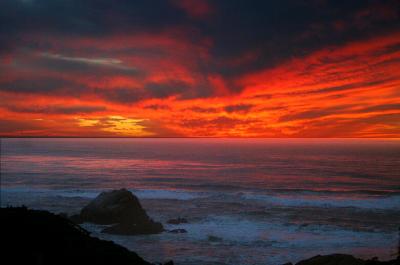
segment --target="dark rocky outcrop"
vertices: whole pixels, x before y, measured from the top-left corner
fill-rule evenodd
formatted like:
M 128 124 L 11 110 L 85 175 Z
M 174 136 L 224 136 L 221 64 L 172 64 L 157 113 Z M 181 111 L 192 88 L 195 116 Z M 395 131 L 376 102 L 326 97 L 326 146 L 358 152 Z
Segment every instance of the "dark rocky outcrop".
M 164 231 L 163 227 L 162 227 L 161 223 L 150 221 L 152 222 L 136 223 L 128 223 L 126 222 L 117 224 L 106 228 L 101 231 L 104 233 L 112 234 L 125 235 L 137 235 L 156 234 Z
M 208 236 L 208 241 L 213 242 L 219 242 L 223 241 L 223 239 L 219 237 L 211 235 Z
M 182 233 L 187 233 L 187 230 L 183 229 L 173 229 L 167 232 L 172 233 L 179 234 Z
M 333 254 L 329 255 L 318 255 L 313 257 L 309 259 L 303 260 L 295 264 L 298 265 L 399 265 L 400 261 L 399 259 L 388 261 L 380 261 L 376 258 L 368 260 L 363 260 L 355 257 L 351 255 L 343 254 Z M 290 262 L 286 264 L 291 264 Z
M 319 255 L 306 260 L 301 261 L 295 264 L 298 265 L 318 265 L 322 264 L 327 265 L 363 265 L 366 263 L 362 260 L 356 258 L 350 255 L 342 254 L 333 254 L 331 255 L 327 255 L 323 256 Z
M 90 236 L 88 232 L 69 220 L 58 215 L 55 215 L 46 211 L 30 210 L 24 207 L 17 208 L 1 208 L 1 239 L 3 243 L 1 260 L 3 264 L 26 264 L 49 265 L 57 264 L 61 265 L 82 264 L 111 264 L 150 265 L 150 263 L 144 260 L 135 253 L 110 241 L 101 240 Z
M 173 224 L 175 225 L 184 223 L 188 223 L 187 219 L 178 217 L 179 218 L 173 219 L 171 219 L 166 222 L 169 224 Z
M 81 211 L 79 215 L 75 215 L 70 217 L 71 220 L 76 223 L 88 222 L 105 225 L 113 225 L 106 228 L 101 232 L 113 234 L 135 235 L 142 234 L 155 234 L 164 231 L 162 224 L 158 222 L 154 222 L 147 214 L 140 204 L 139 199 L 126 189 L 120 189 L 101 193 L 85 207 Z

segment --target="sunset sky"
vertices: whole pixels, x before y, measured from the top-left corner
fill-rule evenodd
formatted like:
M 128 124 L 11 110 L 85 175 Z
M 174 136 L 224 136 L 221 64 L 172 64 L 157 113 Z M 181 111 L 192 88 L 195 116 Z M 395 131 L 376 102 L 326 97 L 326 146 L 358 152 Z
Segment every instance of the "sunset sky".
M 83 136 L 186 137 L 400 137 L 400 1 L 333 0 L 291 1 L 287 0 L 273 1 L 225 0 L 208 1 L 194 0 L 93 1 L 71 0 L 0 0 L 0 136 Z

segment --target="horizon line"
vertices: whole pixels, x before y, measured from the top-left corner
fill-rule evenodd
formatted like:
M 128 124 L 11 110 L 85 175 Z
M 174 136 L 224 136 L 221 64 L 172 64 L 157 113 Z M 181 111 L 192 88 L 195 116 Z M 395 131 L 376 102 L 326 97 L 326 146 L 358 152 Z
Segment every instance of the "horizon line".
M 79 139 L 77 138 L 91 139 L 89 138 L 98 139 L 362 139 L 381 140 L 385 139 L 400 140 L 400 136 L 398 137 L 251 137 L 229 136 L 224 137 L 212 136 L 8 136 L 4 136 L 0 135 L 0 139 L 7 138 L 47 138 L 51 139 L 64 138 Z

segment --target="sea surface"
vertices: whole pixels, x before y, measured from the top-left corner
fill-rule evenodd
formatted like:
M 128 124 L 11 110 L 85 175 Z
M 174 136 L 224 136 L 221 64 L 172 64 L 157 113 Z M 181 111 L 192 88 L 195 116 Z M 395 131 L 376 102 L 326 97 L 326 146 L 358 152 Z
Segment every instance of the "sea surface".
M 102 190 L 127 188 L 137 195 L 150 216 L 154 219 L 162 222 L 167 229 L 184 228 L 189 232 L 185 234 L 162 233 L 158 235 L 138 236 L 112 236 L 99 233 L 103 226 L 83 224 L 93 235 L 114 241 L 136 252 L 149 261 L 160 262 L 172 259 L 177 265 L 245 264 L 282 264 L 289 261 L 294 262 L 318 254 L 347 253 L 364 258 L 378 257 L 382 260 L 393 258 L 396 252 L 400 222 L 400 140 L 379 139 L 178 139 L 66 139 L 2 138 L 1 143 L 1 205 L 25 205 L 32 208 L 49 210 L 55 212 L 76 213 Z M 167 225 L 166 220 L 177 217 L 186 217 L 190 223 L 178 225 Z

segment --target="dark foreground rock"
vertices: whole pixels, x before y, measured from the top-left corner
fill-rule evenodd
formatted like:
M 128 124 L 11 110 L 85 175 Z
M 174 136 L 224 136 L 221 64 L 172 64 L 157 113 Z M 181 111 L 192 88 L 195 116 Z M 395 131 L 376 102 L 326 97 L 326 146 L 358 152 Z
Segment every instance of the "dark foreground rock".
M 183 233 L 187 233 L 187 230 L 183 229 L 174 229 L 167 231 L 170 233 L 179 234 Z
M 49 265 L 58 264 L 62 265 L 81 264 L 111 264 L 150 265 L 150 263 L 144 260 L 135 253 L 110 241 L 101 240 L 90 236 L 88 232 L 77 225 L 59 215 L 55 215 L 46 211 L 29 210 L 24 207 L 18 208 L 1 208 L 1 225 L 2 255 L 1 259 L 3 264 L 26 264 Z
M 223 239 L 219 237 L 211 235 L 208 236 L 208 241 L 213 242 L 219 242 L 223 241 Z
M 327 255 L 323 256 L 319 255 L 306 260 L 301 261 L 296 264 L 297 265 L 316 265 L 322 264 L 343 265 L 364 265 L 365 261 L 362 260 L 354 257 L 350 255 L 340 254 L 333 254 L 331 255 Z
M 296 265 L 400 265 L 400 261 L 399 259 L 388 261 L 379 261 L 378 259 L 364 260 L 356 258 L 351 255 L 343 254 L 333 254 L 329 255 L 319 255 L 296 263 Z M 290 265 L 293 263 L 288 263 L 285 265 Z
M 129 191 L 125 189 L 120 189 L 101 193 L 85 207 L 81 211 L 79 215 L 71 216 L 70 219 L 77 223 L 88 222 L 105 225 L 114 225 L 106 228 L 101 232 L 105 233 L 127 235 L 150 234 L 156 234 L 164 231 L 162 224 L 158 222 L 154 222 L 147 214 L 141 205 L 138 198 Z
M 126 223 L 120 223 L 106 228 L 101 231 L 104 233 L 122 235 L 139 235 L 156 234 L 161 232 L 165 230 L 163 228 L 161 224 L 161 223 L 154 222 L 134 223 L 128 223 L 124 222 Z

